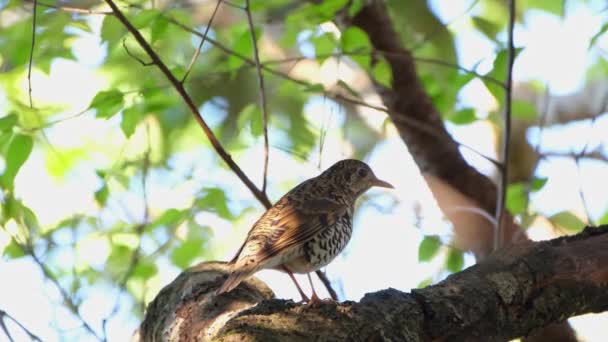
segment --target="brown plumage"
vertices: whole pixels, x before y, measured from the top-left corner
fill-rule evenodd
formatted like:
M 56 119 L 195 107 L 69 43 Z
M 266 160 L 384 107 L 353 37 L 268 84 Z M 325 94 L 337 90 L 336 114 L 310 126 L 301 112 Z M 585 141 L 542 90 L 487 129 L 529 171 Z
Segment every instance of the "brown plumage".
M 336 163 L 320 175 L 301 183 L 286 194 L 255 223 L 249 232 L 245 241 L 230 263 L 230 274 L 217 293 L 227 292 L 238 286 L 240 282 L 261 269 L 276 269 L 286 271 L 295 283 L 304 300 L 309 301 L 291 273 L 308 273 L 313 272 L 330 263 L 345 247 L 351 236 L 354 205 L 357 198 L 372 186 L 392 187 L 389 183 L 379 180 L 368 165 L 358 160 L 347 159 Z M 313 300 L 319 300 L 313 288 Z

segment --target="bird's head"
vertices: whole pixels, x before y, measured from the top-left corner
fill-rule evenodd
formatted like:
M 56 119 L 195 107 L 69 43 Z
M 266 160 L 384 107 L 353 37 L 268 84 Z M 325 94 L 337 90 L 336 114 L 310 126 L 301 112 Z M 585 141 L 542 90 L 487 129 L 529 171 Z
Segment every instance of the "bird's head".
M 355 198 L 362 194 L 373 186 L 389 188 L 394 188 L 391 184 L 376 177 L 370 167 L 365 163 L 361 161 L 352 159 L 345 159 L 334 164 L 320 176 L 325 177 L 331 182 L 340 189 L 350 190 L 351 194 L 353 194 Z

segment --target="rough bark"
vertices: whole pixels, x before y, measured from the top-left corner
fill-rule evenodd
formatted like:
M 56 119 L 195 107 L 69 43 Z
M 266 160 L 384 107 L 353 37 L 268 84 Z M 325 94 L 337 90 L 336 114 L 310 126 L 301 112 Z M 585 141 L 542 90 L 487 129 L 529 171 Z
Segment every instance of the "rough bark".
M 140 339 L 147 341 L 308 341 L 430 341 L 444 340 L 455 341 L 505 341 L 516 337 L 535 334 L 540 328 L 578 314 L 608 310 L 608 251 L 608 225 L 597 228 L 587 228 L 582 234 L 541 242 L 525 242 L 493 254 L 482 262 L 450 277 L 436 285 L 406 293 L 390 289 L 368 294 L 359 302 L 323 303 L 315 307 L 295 304 L 291 301 L 271 299 L 272 293 L 263 283 L 252 279 L 229 293 L 215 296 L 214 292 L 224 279 L 225 270 L 221 263 L 202 264 L 184 273 L 164 289 L 151 304 L 140 329 Z

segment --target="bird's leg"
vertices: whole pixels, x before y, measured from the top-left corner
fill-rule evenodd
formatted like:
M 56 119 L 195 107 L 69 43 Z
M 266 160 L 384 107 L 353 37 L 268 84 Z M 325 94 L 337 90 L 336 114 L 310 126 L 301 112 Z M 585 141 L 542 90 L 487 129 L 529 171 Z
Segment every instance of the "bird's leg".
M 303 291 L 292 273 L 287 267 L 283 265 L 281 267 L 289 276 L 294 283 L 297 288 L 298 291 L 302 298 L 301 302 L 309 302 L 310 300 Z
M 311 278 L 310 273 L 307 273 L 308 281 L 309 279 L 310 286 L 312 290 L 312 294 L 311 298 L 309 302 L 310 305 L 314 305 L 318 304 L 323 301 L 318 297 L 314 288 L 313 283 Z

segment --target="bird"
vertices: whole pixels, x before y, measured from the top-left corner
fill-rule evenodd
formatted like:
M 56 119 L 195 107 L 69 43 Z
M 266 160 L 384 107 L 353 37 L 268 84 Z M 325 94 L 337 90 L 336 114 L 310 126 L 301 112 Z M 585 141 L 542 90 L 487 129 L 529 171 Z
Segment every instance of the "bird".
M 246 238 L 233 259 L 229 262 L 228 276 L 216 292 L 218 294 L 229 292 L 250 276 L 262 269 L 274 269 L 287 273 L 296 286 L 302 298 L 302 302 L 315 303 L 321 301 L 315 291 L 309 274 L 328 265 L 346 246 L 352 234 L 354 207 L 357 198 L 373 186 L 393 188 L 391 184 L 376 177 L 369 165 L 364 162 L 353 159 L 346 159 L 337 162 L 319 175 L 301 183 L 284 195 L 254 223 Z M 311 286 L 312 294 L 311 299 L 304 293 L 292 273 L 307 274 Z

